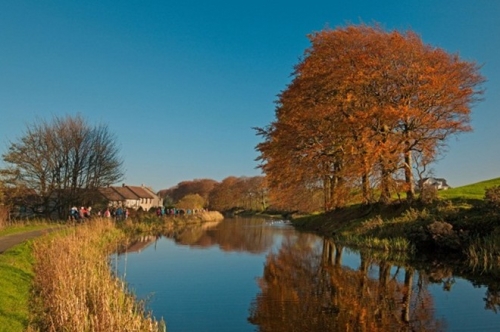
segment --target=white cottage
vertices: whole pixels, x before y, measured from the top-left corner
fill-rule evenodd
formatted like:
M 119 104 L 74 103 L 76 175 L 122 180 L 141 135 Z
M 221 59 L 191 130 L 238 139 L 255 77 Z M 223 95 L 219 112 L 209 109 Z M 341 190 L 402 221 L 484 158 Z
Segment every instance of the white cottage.
M 163 199 L 155 194 L 152 189 L 143 185 L 139 186 L 128 186 L 124 184 L 120 187 L 111 187 L 100 188 L 99 191 L 104 197 L 107 200 L 110 207 L 116 207 L 120 206 L 137 210 L 141 207 L 145 212 L 152 208 L 163 206 Z
M 451 188 L 447 183 L 447 182 L 444 178 L 440 178 L 428 177 L 421 180 L 420 183 L 419 187 L 422 188 L 427 187 L 425 186 L 433 187 L 438 190 L 446 190 Z

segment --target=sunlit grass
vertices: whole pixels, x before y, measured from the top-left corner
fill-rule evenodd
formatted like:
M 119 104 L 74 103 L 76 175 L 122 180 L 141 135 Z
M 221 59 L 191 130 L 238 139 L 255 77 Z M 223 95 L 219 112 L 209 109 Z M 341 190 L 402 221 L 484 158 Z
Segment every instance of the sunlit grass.
M 23 222 L 7 226 L 5 228 L 1 229 L 0 230 L 0 236 L 4 236 L 9 235 L 26 232 L 37 230 L 46 229 L 51 227 L 55 225 L 54 224 L 44 220 L 38 220 L 40 221 L 35 221 Z
M 439 197 L 443 199 L 469 199 L 480 200 L 484 199 L 486 189 L 491 187 L 500 185 L 500 178 L 492 179 L 471 184 L 459 187 L 453 188 L 447 190 L 439 191 Z
M 31 284 L 33 279 L 31 248 L 30 242 L 14 247 L 0 255 L 0 330 L 4 332 L 10 332 L 25 331 L 28 326 L 29 320 L 29 304 Z
M 13 222 L 8 223 L 4 221 L 1 225 L 0 230 L 0 236 L 4 236 L 14 234 L 21 233 L 43 229 L 49 228 L 55 225 L 60 225 L 60 223 L 56 223 L 50 220 L 41 218 L 36 219 L 22 220 L 17 220 Z

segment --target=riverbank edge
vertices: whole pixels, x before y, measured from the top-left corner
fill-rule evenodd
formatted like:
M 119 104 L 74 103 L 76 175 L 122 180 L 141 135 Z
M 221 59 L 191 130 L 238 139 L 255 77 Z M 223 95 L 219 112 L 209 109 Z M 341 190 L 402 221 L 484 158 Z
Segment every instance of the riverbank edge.
M 351 206 L 324 214 L 308 215 L 292 215 L 290 219 L 295 228 L 300 231 L 311 232 L 349 246 L 361 249 L 378 250 L 390 253 L 403 252 L 405 257 L 434 253 L 463 258 L 469 260 L 471 265 L 486 268 L 500 268 L 500 211 L 491 208 L 483 200 L 451 199 L 441 199 L 425 204 L 417 202 L 410 204 L 405 202 L 386 205 L 375 204 Z
M 63 236 L 64 229 L 53 233 L 49 235 L 45 234 L 41 237 L 33 239 L 28 239 L 6 250 L 1 256 L 10 263 L 0 266 L 0 277 L 9 269 L 16 269 L 16 273 L 18 277 L 14 278 L 9 275 L 9 278 L 3 278 L 13 285 L 14 291 L 9 294 L 17 305 L 18 310 L 14 311 L 0 307 L 2 314 L 0 321 L 2 326 L 13 326 L 8 332 L 32 331 L 31 322 L 39 320 L 38 314 L 35 313 L 39 305 L 34 297 L 33 288 L 33 282 L 36 276 L 34 269 L 35 262 L 33 250 L 33 242 L 42 240 L 43 237 L 49 236 L 53 237 L 57 235 Z M 160 220 L 156 219 L 155 224 L 168 224 L 174 227 L 181 227 L 190 224 L 202 224 L 210 222 L 218 222 L 224 219 L 223 215 L 216 211 L 210 211 L 195 215 L 167 218 Z M 127 238 L 130 233 L 135 233 L 137 229 L 130 231 L 131 225 L 139 225 L 142 223 L 129 221 L 125 223 L 115 225 L 115 229 L 122 232 L 123 238 Z M 25 257 L 22 262 L 25 265 L 22 270 L 18 268 L 20 251 Z M 132 296 L 124 286 L 122 296 Z M 18 292 L 17 289 L 25 289 L 27 292 Z M 13 307 L 9 301 L 6 306 Z M 1 287 L 6 291 L 9 287 Z

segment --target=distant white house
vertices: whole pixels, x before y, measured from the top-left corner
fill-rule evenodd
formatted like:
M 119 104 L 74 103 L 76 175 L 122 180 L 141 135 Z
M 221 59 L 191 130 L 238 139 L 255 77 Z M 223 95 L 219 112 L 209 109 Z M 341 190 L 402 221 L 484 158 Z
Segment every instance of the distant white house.
M 446 190 L 451 188 L 447 183 L 446 179 L 442 178 L 427 177 L 422 179 L 419 184 L 419 188 L 432 187 L 438 190 Z

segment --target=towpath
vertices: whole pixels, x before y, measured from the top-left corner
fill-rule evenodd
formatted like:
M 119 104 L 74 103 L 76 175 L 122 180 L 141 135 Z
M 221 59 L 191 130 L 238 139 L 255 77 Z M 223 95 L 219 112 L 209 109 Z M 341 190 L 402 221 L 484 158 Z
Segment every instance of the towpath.
M 13 234 L 0 237 L 0 254 L 1 254 L 8 249 L 14 246 L 39 236 L 47 234 L 53 231 L 62 228 L 60 227 L 53 227 L 51 228 L 31 231 Z

